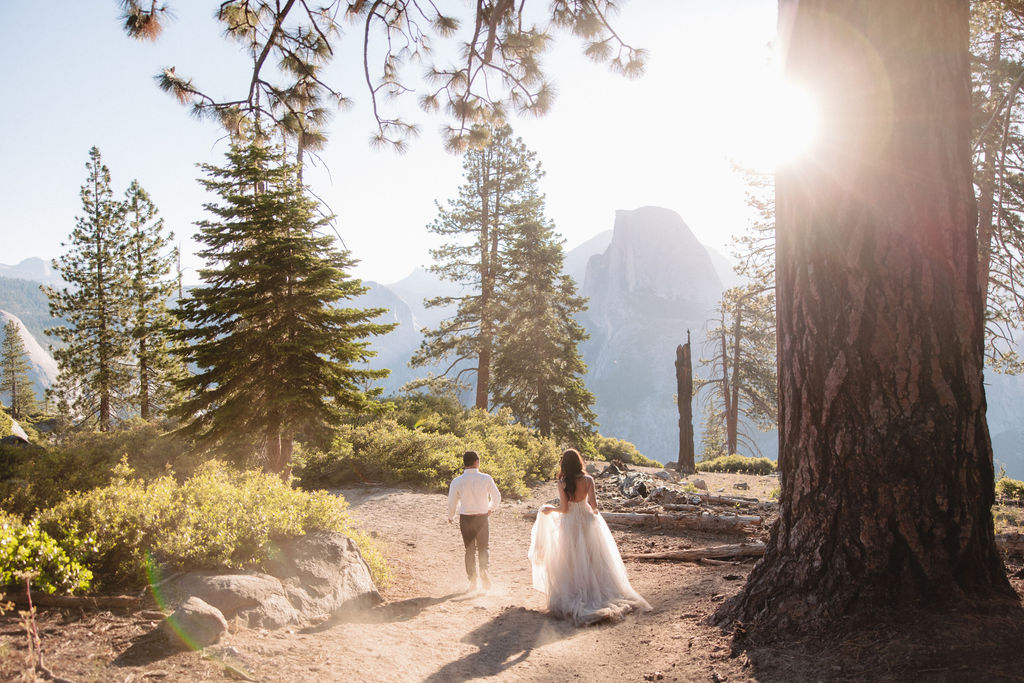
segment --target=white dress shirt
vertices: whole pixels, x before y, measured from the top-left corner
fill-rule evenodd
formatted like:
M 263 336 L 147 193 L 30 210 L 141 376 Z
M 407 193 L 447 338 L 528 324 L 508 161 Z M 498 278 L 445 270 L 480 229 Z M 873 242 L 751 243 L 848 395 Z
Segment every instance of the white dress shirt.
M 450 485 L 448 500 L 448 519 L 453 520 L 457 511 L 463 515 L 480 515 L 488 513 L 499 505 L 501 500 L 501 495 L 491 476 L 480 472 L 478 468 L 466 468 L 463 474 L 455 478 Z

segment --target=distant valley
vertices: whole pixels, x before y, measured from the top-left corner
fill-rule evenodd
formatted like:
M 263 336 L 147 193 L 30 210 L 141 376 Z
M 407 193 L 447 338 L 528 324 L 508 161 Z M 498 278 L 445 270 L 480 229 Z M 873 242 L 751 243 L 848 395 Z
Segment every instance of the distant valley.
M 566 253 L 564 270 L 578 282 L 581 293 L 589 298 L 589 309 L 580 316 L 591 337 L 581 348 L 588 367 L 587 385 L 595 395 L 601 433 L 633 441 L 646 455 L 662 462 L 676 459 L 677 438 L 674 369 L 675 347 L 691 332 L 695 369 L 704 352 L 705 326 L 713 316 L 722 290 L 738 282 L 727 257 L 701 244 L 677 212 L 657 207 L 616 211 L 613 226 Z M 399 326 L 371 344 L 378 354 L 371 366 L 391 368 L 391 376 L 380 383 L 387 394 L 393 394 L 404 384 L 426 372 L 408 367 L 408 360 L 420 344 L 422 327 L 435 327 L 451 310 L 425 308 L 423 300 L 434 296 L 458 294 L 461 289 L 419 268 L 403 280 L 388 284 L 367 281 L 368 292 L 353 305 L 388 309 L 384 319 Z M 34 376 L 40 389 L 54 380 L 55 366 L 38 357 L 50 342 L 41 332 L 52 324 L 39 282 L 55 283 L 56 279 L 42 259 L 30 259 L 14 266 L 0 265 L 0 310 L 19 318 L 36 343 Z M 989 374 L 986 378 L 989 422 L 997 464 L 1003 464 L 1011 477 L 1024 478 L 1024 377 Z M 776 434 L 762 432 L 756 442 L 763 456 L 777 457 Z M 701 403 L 694 402 L 697 448 L 699 454 Z

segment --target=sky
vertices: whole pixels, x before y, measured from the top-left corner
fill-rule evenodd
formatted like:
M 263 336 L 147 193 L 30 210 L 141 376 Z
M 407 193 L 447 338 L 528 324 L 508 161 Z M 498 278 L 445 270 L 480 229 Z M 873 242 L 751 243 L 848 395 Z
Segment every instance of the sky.
M 615 210 L 658 204 L 678 212 L 702 242 L 726 254 L 731 236 L 742 231 L 753 217 L 744 203 L 744 182 L 732 162 L 768 168 L 779 157 L 778 142 L 788 140 L 775 115 L 776 72 L 771 55 L 777 4 L 772 0 L 626 0 L 613 25 L 627 42 L 650 51 L 646 75 L 629 81 L 584 58 L 579 40 L 559 32 L 543 63 L 559 94 L 548 116 L 513 119 L 509 122 L 547 171 L 542 183 L 548 214 L 570 248 L 613 226 Z M 209 197 L 196 181 L 199 163 L 221 163 L 228 144 L 215 123 L 193 119 L 187 109 L 156 87 L 152 76 L 169 65 L 215 95 L 234 98 L 248 84 L 249 57 L 220 35 L 212 0 L 172 0 L 175 16 L 157 43 L 131 41 L 121 32 L 117 0 L 54 0 L 0 4 L 0 76 L 6 103 L 0 110 L 0 264 L 14 264 L 28 257 L 56 258 L 81 211 L 80 193 L 89 147 L 99 147 L 119 195 L 134 178 L 148 191 L 183 249 L 186 281 L 194 281 L 200 264 L 191 238 Z M 369 145 L 374 126 L 361 70 L 359 33 L 354 26 L 342 38 L 328 78 L 356 102 L 352 108 L 334 115 L 321 165 L 306 172 L 306 181 L 337 215 L 337 231 L 359 262 L 357 276 L 389 284 L 430 263 L 429 250 L 438 240 L 424 229 L 438 213 L 435 204 L 455 196 L 462 178 L 461 159 L 444 151 L 439 131 L 445 120 L 417 112 L 410 103 L 396 105 L 408 109 L 423 131 L 404 155 Z

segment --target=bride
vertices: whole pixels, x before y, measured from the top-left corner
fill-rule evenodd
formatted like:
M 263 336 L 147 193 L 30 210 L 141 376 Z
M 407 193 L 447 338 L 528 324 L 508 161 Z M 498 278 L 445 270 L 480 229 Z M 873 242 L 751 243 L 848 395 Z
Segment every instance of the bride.
M 651 610 L 650 605 L 631 587 L 616 544 L 604 520 L 598 513 L 593 478 L 583 473 L 583 458 L 577 450 L 569 449 L 562 454 L 558 486 L 560 503 L 558 507 L 547 504 L 541 507 L 532 531 L 529 555 L 533 573 L 533 587 L 547 595 L 549 611 L 554 615 L 571 619 L 578 625 L 591 624 L 605 619 L 618 617 L 634 609 Z

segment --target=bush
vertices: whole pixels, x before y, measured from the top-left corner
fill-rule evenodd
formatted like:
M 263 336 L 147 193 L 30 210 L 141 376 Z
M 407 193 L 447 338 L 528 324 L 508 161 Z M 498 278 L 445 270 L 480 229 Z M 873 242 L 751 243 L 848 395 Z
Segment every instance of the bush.
M 1024 482 L 1004 477 L 998 480 L 995 485 L 996 494 L 1002 499 L 1015 501 L 1020 504 L 1024 504 Z
M 84 491 L 110 483 L 115 465 L 124 458 L 140 477 L 149 478 L 165 474 L 173 467 L 179 477 L 189 476 L 200 461 L 186 453 L 184 442 L 167 433 L 170 425 L 165 423 L 136 421 L 121 429 L 111 432 L 84 432 L 69 434 L 60 442 L 44 448 L 37 446 L 0 446 L 0 505 L 28 517 L 37 509 L 49 508 L 72 492 Z
M 592 440 L 592 444 L 600 460 L 619 460 L 624 463 L 649 467 L 661 467 L 660 463 L 642 455 L 633 443 L 627 441 L 595 434 Z
M 80 592 L 89 589 L 93 577 L 92 572 L 80 562 L 88 547 L 88 539 L 84 541 L 77 536 L 67 539 L 69 546 L 68 551 L 34 522 L 26 525 L 16 516 L 0 512 L 0 585 L 15 588 L 24 588 L 24 581 L 18 574 L 25 571 L 33 574 L 30 585 L 35 590 L 51 594 Z
M 777 471 L 777 466 L 775 462 L 766 458 L 746 457 L 734 454 L 696 463 L 696 470 L 703 472 L 712 472 L 735 473 L 757 475 L 768 475 Z
M 115 477 L 108 485 L 73 495 L 39 515 L 39 527 L 63 545 L 85 533 L 92 539 L 84 558 L 103 584 L 142 585 L 153 562 L 172 571 L 203 569 L 217 570 L 258 568 L 273 554 L 277 541 L 320 529 L 344 532 L 355 540 L 380 586 L 389 579 L 382 557 L 366 536 L 350 528 L 346 512 L 347 502 L 326 492 L 310 493 L 293 489 L 275 476 L 258 472 L 237 472 L 221 462 L 210 462 L 200 466 L 193 476 L 179 484 L 168 474 L 147 482 L 134 476 L 127 464 L 115 468 Z
M 518 499 L 527 495 L 527 485 L 554 477 L 560 454 L 553 440 L 535 436 L 528 428 L 513 423 L 507 411 L 493 415 L 484 411 L 472 410 L 457 415 L 433 413 L 419 415 L 414 426 L 403 424 L 394 416 L 356 425 L 343 425 L 329 452 L 311 451 L 300 455 L 296 470 L 301 486 L 308 489 L 339 486 L 353 481 L 381 481 L 410 484 L 437 491 L 446 491 L 451 479 L 463 469 L 462 453 L 469 449 L 480 452 L 483 470 L 492 476 L 503 495 Z
M 0 438 L 8 436 L 12 434 L 13 420 L 3 409 L 0 405 Z

